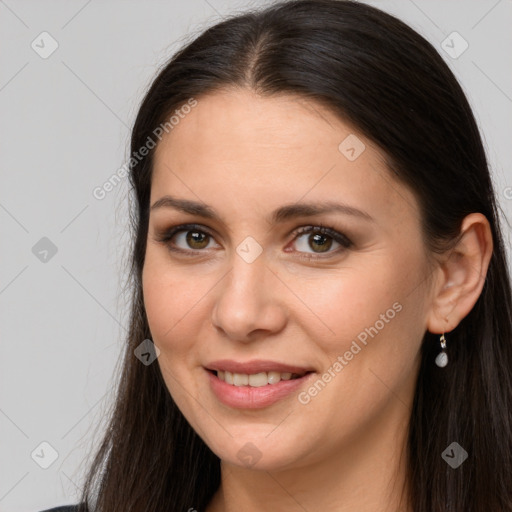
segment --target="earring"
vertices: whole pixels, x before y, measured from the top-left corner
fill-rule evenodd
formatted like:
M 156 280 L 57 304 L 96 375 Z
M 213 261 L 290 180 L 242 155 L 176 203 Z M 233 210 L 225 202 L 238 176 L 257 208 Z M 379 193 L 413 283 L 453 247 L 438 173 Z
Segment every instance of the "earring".
M 445 352 L 446 346 L 446 342 L 445 338 L 444 333 L 443 333 L 440 338 L 440 342 L 442 351 L 438 354 L 435 360 L 436 365 L 439 367 L 445 367 L 448 363 L 448 357 L 446 351 Z

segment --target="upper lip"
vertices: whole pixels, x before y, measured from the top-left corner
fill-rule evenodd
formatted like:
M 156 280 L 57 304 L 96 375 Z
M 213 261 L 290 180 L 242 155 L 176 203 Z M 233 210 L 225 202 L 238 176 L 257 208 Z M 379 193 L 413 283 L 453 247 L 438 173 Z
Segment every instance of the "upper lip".
M 247 374 L 253 374 L 273 371 L 281 373 L 293 373 L 301 375 L 315 370 L 311 368 L 296 366 L 268 360 L 253 360 L 245 362 L 241 362 L 232 360 L 225 359 L 223 360 L 217 360 L 210 363 L 205 366 L 208 370 L 227 371 L 232 373 Z

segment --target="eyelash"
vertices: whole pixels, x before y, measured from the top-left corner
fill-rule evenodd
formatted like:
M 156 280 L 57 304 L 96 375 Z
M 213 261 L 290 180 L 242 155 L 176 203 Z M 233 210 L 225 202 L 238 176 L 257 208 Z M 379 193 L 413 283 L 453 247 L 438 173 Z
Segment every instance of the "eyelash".
M 214 239 L 213 235 L 206 230 L 199 224 L 183 224 L 172 227 L 156 238 L 157 242 L 164 243 L 170 251 L 179 253 L 189 257 L 197 256 L 197 252 L 204 252 L 204 249 L 194 251 L 193 249 L 187 250 L 173 247 L 170 242 L 175 235 L 182 232 L 195 231 L 205 234 Z M 341 245 L 337 250 L 326 253 L 329 255 L 337 254 L 349 248 L 354 244 L 344 234 L 340 233 L 334 229 L 320 224 L 314 226 L 312 225 L 299 228 L 294 232 L 295 237 L 294 242 L 299 236 L 310 233 L 317 233 L 328 236 Z M 325 259 L 330 256 L 305 256 L 304 253 L 299 252 L 299 258 L 305 260 L 312 260 Z

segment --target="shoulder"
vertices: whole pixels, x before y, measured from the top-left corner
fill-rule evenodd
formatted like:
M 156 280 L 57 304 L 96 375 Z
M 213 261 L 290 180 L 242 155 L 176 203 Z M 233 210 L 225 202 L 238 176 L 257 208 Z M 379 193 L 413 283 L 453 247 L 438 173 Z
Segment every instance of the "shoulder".
M 69 505 L 65 506 L 60 506 L 55 508 L 47 509 L 40 512 L 78 512 L 79 508 L 79 505 Z

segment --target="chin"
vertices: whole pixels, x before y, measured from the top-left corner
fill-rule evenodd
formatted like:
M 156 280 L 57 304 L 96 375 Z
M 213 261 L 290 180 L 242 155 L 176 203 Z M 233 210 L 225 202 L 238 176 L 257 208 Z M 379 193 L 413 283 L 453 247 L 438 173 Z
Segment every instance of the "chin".
M 246 435 L 237 437 L 228 444 L 219 447 L 211 446 L 212 451 L 225 463 L 247 469 L 251 469 L 261 471 L 278 471 L 288 469 L 299 464 L 299 460 L 302 461 L 304 454 L 298 452 L 297 447 L 301 445 L 300 440 L 292 443 L 289 439 L 286 444 L 277 438 L 272 441 L 263 437 Z

